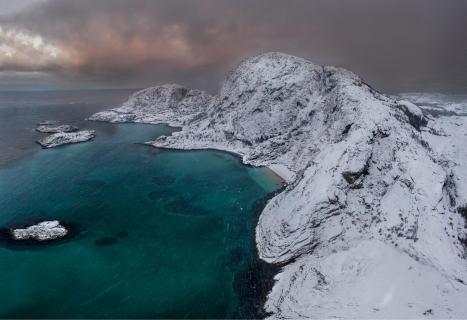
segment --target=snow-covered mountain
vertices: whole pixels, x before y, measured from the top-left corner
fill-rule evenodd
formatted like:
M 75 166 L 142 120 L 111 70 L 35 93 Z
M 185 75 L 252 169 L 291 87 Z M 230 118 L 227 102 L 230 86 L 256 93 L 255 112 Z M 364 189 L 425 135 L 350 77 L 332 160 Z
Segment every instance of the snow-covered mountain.
M 319 66 L 303 59 L 280 53 L 268 53 L 245 60 L 229 74 L 216 96 L 171 85 L 143 90 L 132 96 L 122 107 L 93 115 L 90 120 L 118 122 L 128 121 L 182 125 L 182 130 L 149 143 L 157 147 L 188 149 L 216 148 L 240 154 L 245 163 L 270 167 L 288 180 L 287 188 L 268 202 L 261 215 L 256 230 L 257 246 L 261 259 L 283 266 L 264 308 L 273 318 L 333 317 L 408 318 L 435 317 L 467 317 L 467 241 L 466 233 L 467 203 L 467 149 L 464 143 L 467 132 L 467 118 L 457 114 L 453 117 L 426 115 L 414 103 L 378 93 L 354 74 L 344 69 Z
M 212 98 L 209 94 L 198 90 L 191 90 L 175 84 L 169 84 L 163 86 L 148 88 L 137 92 L 130 97 L 121 107 L 107 111 L 101 112 L 90 117 L 89 120 L 98 121 L 103 121 L 115 123 L 133 122 L 152 123 L 166 123 L 173 126 L 180 126 L 195 120 L 194 118 L 203 111 Z

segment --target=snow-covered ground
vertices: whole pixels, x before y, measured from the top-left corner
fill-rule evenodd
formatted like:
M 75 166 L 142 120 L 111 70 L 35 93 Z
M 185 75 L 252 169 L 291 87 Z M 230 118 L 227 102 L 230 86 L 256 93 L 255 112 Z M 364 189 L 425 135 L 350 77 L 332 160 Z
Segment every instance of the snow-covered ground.
M 188 123 L 202 111 L 204 107 L 213 98 L 208 94 L 198 90 L 191 90 L 175 84 L 166 85 L 142 90 L 132 95 L 121 107 L 106 111 L 101 112 L 91 116 L 88 120 L 95 121 L 102 121 L 115 123 L 134 122 L 155 124 L 164 123 L 173 126 L 181 126 Z M 157 108 L 154 108 L 154 100 L 158 103 Z
M 68 231 L 65 227 L 61 225 L 59 221 L 54 220 L 52 221 L 44 221 L 28 227 L 27 228 L 15 229 L 11 230 L 11 234 L 14 240 L 25 240 L 32 239 L 38 241 L 47 241 L 54 240 L 65 237 L 68 233 Z
M 95 130 L 80 130 L 82 131 L 70 132 L 60 132 L 52 134 L 48 136 L 37 141 L 38 144 L 45 148 L 50 148 L 57 147 L 62 145 L 79 143 L 86 142 L 92 140 L 95 136 Z
M 172 85 L 148 89 L 135 94 L 120 108 L 96 114 L 90 119 L 99 121 L 165 123 L 182 126 L 182 130 L 149 143 L 156 147 L 188 149 L 216 148 L 240 154 L 246 164 L 268 166 L 288 182 L 287 188 L 268 202 L 261 215 L 256 230 L 257 248 L 262 259 L 282 266 L 265 306 L 272 318 L 337 317 L 350 318 L 420 318 L 425 317 L 448 318 L 467 318 L 467 276 L 465 216 L 466 212 L 467 160 L 465 137 L 467 124 L 461 112 L 433 112 L 433 106 L 424 106 L 423 111 L 412 102 L 421 103 L 414 96 L 390 97 L 379 93 L 348 70 L 316 65 L 303 59 L 280 53 L 267 53 L 244 61 L 228 75 L 219 93 L 214 96 Z

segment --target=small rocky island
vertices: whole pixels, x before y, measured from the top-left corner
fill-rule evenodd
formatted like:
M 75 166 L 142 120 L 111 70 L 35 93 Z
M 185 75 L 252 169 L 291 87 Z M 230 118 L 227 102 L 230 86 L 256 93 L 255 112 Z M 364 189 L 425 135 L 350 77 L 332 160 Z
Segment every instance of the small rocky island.
M 10 233 L 13 240 L 33 240 L 41 242 L 46 241 L 56 240 L 64 237 L 68 234 L 68 230 L 56 220 L 52 221 L 44 221 L 28 227 L 27 228 L 11 229 Z
M 95 136 L 95 130 L 81 130 L 83 131 L 71 132 L 61 132 L 52 134 L 36 142 L 44 148 L 50 148 L 57 147 L 62 145 L 78 143 L 85 142 L 92 140 Z
M 48 120 L 40 122 L 38 128 L 37 126 L 36 131 L 43 133 L 50 133 L 52 134 L 36 142 L 44 148 L 50 148 L 57 147 L 62 145 L 78 143 L 86 142 L 92 140 L 95 136 L 95 130 L 81 130 L 80 132 L 78 127 L 70 125 L 58 125 L 57 122 Z

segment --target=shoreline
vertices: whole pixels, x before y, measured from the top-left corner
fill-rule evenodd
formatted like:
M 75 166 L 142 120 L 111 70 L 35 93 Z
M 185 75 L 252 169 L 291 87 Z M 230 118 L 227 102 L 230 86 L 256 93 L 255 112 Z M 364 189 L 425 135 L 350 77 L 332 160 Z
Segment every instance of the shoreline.
M 288 184 L 292 182 L 295 178 L 295 173 L 288 169 L 285 165 L 279 164 L 274 164 L 270 165 L 264 166 L 266 168 L 281 180 L 285 183 Z
M 233 151 L 225 149 L 216 148 L 210 147 L 202 148 L 182 149 L 170 147 L 166 147 L 156 146 L 149 142 L 144 142 L 139 144 L 144 145 L 158 149 L 165 150 L 184 151 L 188 152 L 193 151 L 215 151 L 224 152 L 232 155 L 238 158 L 242 165 L 260 168 L 265 168 L 270 172 L 282 182 L 288 184 L 294 181 L 296 174 L 292 171 L 282 164 L 274 164 L 257 166 L 243 162 L 243 157 L 244 155 L 238 152 Z
M 236 318 L 259 319 L 265 319 L 272 315 L 266 311 L 265 306 L 268 296 L 272 290 L 276 281 L 275 276 L 280 273 L 282 266 L 274 263 L 270 263 L 260 258 L 255 236 L 253 242 L 255 255 L 251 265 L 237 276 L 234 281 L 234 285 L 235 289 L 244 301 L 244 305 L 240 309 L 236 311 Z M 286 183 L 280 188 L 267 194 L 263 199 L 258 200 L 252 212 L 254 214 L 257 226 L 261 214 L 264 208 L 269 201 L 286 189 Z M 271 169 L 267 171 L 275 173 Z
M 235 285 L 238 292 L 246 301 L 245 306 L 239 310 L 237 315 L 243 318 L 247 315 L 254 318 L 260 319 L 264 319 L 271 315 L 265 309 L 265 305 L 269 295 L 276 281 L 275 277 L 280 271 L 282 266 L 275 263 L 270 263 L 262 259 L 259 254 L 256 239 L 256 228 L 259 222 L 259 219 L 265 207 L 270 200 L 284 191 L 289 183 L 294 182 L 295 174 L 284 165 L 276 164 L 270 165 L 256 166 L 243 162 L 243 154 L 229 150 L 214 148 L 204 148 L 182 149 L 167 147 L 154 146 L 153 144 L 147 142 L 140 145 L 151 147 L 155 149 L 170 151 L 186 152 L 205 151 L 215 151 L 229 154 L 237 158 L 241 165 L 259 168 L 263 168 L 280 181 L 282 185 L 279 189 L 269 193 L 262 199 L 258 203 L 252 213 L 256 216 L 254 246 L 255 256 L 253 264 L 238 276 L 246 278 L 247 283 L 240 284 L 235 278 Z M 254 290 L 254 294 L 245 295 L 245 288 L 247 291 Z

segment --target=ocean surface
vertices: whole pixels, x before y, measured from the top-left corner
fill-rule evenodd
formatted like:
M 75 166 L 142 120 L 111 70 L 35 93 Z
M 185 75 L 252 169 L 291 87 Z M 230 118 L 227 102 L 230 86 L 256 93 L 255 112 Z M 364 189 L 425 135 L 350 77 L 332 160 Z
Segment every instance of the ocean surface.
M 242 165 L 237 157 L 222 152 L 208 151 L 163 151 L 139 144 L 175 130 L 165 126 L 97 123 L 84 121 L 86 117 L 97 111 L 118 105 L 126 99 L 130 90 L 72 92 L 0 93 L 0 228 L 22 226 L 43 220 L 57 219 L 72 226 L 73 236 L 62 243 L 33 246 L 0 242 L 0 318 L 248 318 L 257 316 L 268 285 L 271 269 L 257 258 L 254 237 L 255 226 L 265 199 L 281 187 L 281 182 L 266 169 Z M 44 150 L 33 142 L 44 135 L 34 131 L 37 121 L 54 120 L 97 131 L 97 137 L 92 142 Z

